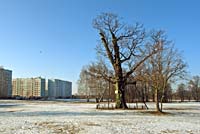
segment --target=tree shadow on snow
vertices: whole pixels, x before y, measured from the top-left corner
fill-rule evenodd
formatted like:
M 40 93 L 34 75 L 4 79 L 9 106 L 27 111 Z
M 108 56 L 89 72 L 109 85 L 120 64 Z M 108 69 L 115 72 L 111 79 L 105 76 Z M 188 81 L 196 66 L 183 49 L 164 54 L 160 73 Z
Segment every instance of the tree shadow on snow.
M 10 108 L 14 107 L 23 106 L 20 104 L 0 104 L 0 108 Z
M 117 116 L 130 114 L 133 115 L 133 113 L 115 112 L 109 113 L 111 112 L 67 112 L 63 111 L 65 112 L 50 111 L 46 111 L 32 112 L 25 111 L 21 112 L 16 112 L 12 113 L 13 115 L 20 116 Z

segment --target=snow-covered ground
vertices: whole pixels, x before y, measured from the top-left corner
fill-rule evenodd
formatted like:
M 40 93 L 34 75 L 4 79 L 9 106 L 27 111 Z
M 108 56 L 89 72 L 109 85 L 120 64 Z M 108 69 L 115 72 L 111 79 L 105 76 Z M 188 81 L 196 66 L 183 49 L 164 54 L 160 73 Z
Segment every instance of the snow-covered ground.
M 154 109 L 154 103 L 148 103 L 150 110 L 96 110 L 96 104 L 82 103 L 76 103 L 57 101 L 32 101 L 10 100 L 0 100 L 0 134 L 68 134 L 77 134 L 75 133 L 84 134 L 150 134 L 200 134 L 200 103 L 174 103 L 164 104 L 164 111 L 169 114 L 163 115 L 156 115 L 151 113 Z

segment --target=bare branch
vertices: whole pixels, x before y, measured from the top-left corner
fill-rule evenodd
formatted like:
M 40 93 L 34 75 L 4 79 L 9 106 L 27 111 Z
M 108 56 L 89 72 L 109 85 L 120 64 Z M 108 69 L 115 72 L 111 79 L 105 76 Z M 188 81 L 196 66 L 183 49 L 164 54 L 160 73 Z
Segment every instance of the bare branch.
M 98 33 L 100 34 L 101 38 L 102 41 L 106 50 L 108 57 L 111 62 L 111 63 L 114 67 L 114 61 L 111 50 L 110 50 L 108 46 L 109 46 L 109 43 L 106 41 L 105 36 L 102 32 Z

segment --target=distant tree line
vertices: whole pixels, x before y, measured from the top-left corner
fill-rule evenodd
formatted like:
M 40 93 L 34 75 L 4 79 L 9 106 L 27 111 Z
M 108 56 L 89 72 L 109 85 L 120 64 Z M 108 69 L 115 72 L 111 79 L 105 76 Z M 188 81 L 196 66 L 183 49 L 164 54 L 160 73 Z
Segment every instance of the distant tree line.
M 172 88 L 172 84 L 168 84 L 164 92 L 164 97 L 163 102 L 182 101 L 180 102 L 189 101 L 194 101 L 199 102 L 200 100 L 200 76 L 194 76 L 190 81 L 185 83 L 187 84 L 181 83 L 177 85 L 179 86 Z M 109 88 L 109 81 L 107 81 L 103 79 L 98 79 L 90 77 L 91 79 L 84 80 L 84 77 L 80 77 L 78 81 L 78 95 L 92 98 L 96 98 L 99 99 L 103 94 L 104 99 L 111 98 L 114 102 L 115 100 L 114 92 L 115 92 L 114 88 L 112 84 L 111 83 Z M 126 90 L 127 90 L 126 95 L 126 102 L 131 102 L 129 103 L 138 102 L 148 102 L 152 101 L 155 102 L 155 96 L 154 91 L 148 83 L 145 83 L 137 82 L 137 84 L 131 84 L 127 85 Z M 83 75 L 89 76 L 91 75 L 87 74 L 85 69 L 87 69 L 88 68 L 84 67 L 81 72 L 82 76 Z M 162 94 L 161 92 L 159 96 L 163 95 Z M 109 89 L 110 87 L 110 91 L 109 93 Z M 86 73 L 82 74 L 84 72 Z
M 200 76 L 193 76 L 193 77 L 187 84 L 181 83 L 179 84 L 177 89 L 174 95 L 175 99 L 178 100 L 178 98 L 181 102 L 185 101 L 189 101 L 193 100 L 199 102 L 200 100 Z

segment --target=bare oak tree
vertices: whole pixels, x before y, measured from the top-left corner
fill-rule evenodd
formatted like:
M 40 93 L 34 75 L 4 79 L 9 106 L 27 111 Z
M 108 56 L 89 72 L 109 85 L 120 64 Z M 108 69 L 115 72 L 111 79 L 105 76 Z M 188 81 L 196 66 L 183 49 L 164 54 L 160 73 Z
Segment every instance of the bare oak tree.
M 147 73 L 149 73 L 149 82 L 150 82 L 153 89 L 154 89 L 156 105 L 156 109 L 158 112 L 162 112 L 162 104 L 164 97 L 165 90 L 168 84 L 169 83 L 170 83 L 177 78 L 182 78 L 186 72 L 185 70 L 186 66 L 186 64 L 182 59 L 181 55 L 178 51 L 178 50 L 174 48 L 173 42 L 167 40 L 165 33 L 163 31 L 159 31 L 157 32 L 153 32 L 151 36 L 154 42 L 155 43 L 160 44 L 157 46 L 160 51 L 154 55 L 147 61 L 146 65 L 150 66 L 148 67 L 149 69 Z M 149 50 L 150 52 L 152 48 L 149 48 Z M 160 102 L 161 106 L 159 104 Z
M 129 26 L 121 22 L 120 18 L 117 15 L 109 13 L 102 13 L 102 14 L 98 16 L 94 19 L 93 24 L 94 28 L 98 30 L 101 42 L 98 46 L 97 44 L 97 50 L 98 54 L 102 56 L 106 61 L 109 65 L 110 69 L 114 72 L 114 75 L 110 81 L 115 84 L 116 104 L 116 108 L 128 108 L 126 104 L 125 97 L 125 87 L 127 83 L 127 80 L 135 71 L 142 63 L 158 51 L 153 46 L 151 50 L 147 52 L 145 48 L 146 45 L 151 45 L 145 39 L 147 39 L 146 33 L 142 25 L 141 25 L 137 23 L 134 25 Z M 109 75 L 108 77 L 104 76 L 104 78 L 109 80 Z M 154 46 L 156 46 L 156 44 L 151 44 Z

